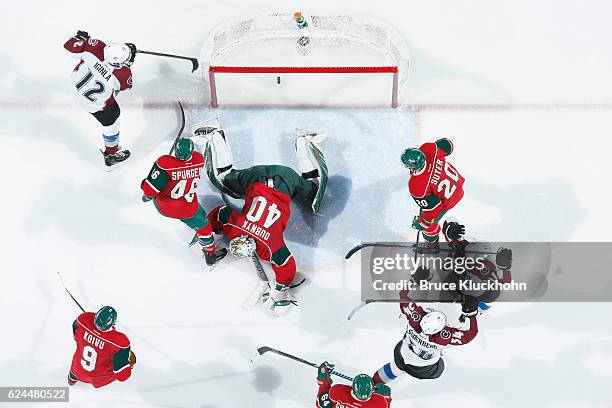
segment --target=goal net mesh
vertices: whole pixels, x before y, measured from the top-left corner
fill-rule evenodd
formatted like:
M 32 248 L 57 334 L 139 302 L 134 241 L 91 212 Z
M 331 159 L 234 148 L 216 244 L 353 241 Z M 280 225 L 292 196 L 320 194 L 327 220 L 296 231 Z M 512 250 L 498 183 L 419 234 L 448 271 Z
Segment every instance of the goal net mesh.
M 356 67 L 397 66 L 399 73 L 400 88 L 405 82 L 408 74 L 409 60 L 407 45 L 401 34 L 388 24 L 372 18 L 346 15 L 328 15 L 304 14 L 308 24 L 307 28 L 299 29 L 291 13 L 276 13 L 265 15 L 259 15 L 225 24 L 214 31 L 205 44 L 201 56 L 203 71 L 212 66 L 264 67 L 269 66 L 302 67 Z

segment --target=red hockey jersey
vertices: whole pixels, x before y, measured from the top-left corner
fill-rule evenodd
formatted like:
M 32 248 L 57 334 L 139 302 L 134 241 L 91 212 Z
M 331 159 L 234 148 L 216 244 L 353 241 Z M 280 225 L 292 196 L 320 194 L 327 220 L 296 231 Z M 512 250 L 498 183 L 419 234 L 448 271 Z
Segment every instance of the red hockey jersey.
M 116 380 L 123 381 L 127 380 L 131 375 L 130 352 L 130 343 L 127 337 L 113 328 L 106 332 L 99 331 L 95 326 L 94 321 L 95 313 L 87 312 L 80 315 L 73 324 L 73 332 L 77 348 L 73 357 L 70 371 L 74 374 L 79 381 L 90 383 L 97 389 Z
M 146 197 L 154 197 L 157 208 L 163 215 L 173 218 L 191 218 L 198 210 L 198 199 L 196 193 L 197 188 L 204 165 L 204 157 L 198 152 L 194 151 L 190 160 L 182 161 L 173 156 L 165 155 L 156 160 L 147 177 L 140 185 Z
M 215 232 L 223 232 L 229 240 L 239 236 L 248 235 L 256 240 L 256 251 L 259 258 L 270 262 L 276 274 L 277 282 L 287 285 L 291 283 L 296 273 L 296 267 L 295 260 L 284 243 L 284 232 L 290 218 L 290 198 L 287 194 L 277 191 L 263 183 L 257 182 L 250 185 L 245 192 L 245 203 L 241 212 L 232 211 L 224 206 L 216 207 L 207 217 Z
M 319 381 L 319 389 L 316 403 L 316 407 L 321 408 L 389 408 L 391 404 L 391 396 L 373 393 L 370 399 L 366 401 L 360 401 L 352 397 L 352 387 L 345 384 L 336 384 L 332 385 L 327 381 Z
M 96 112 L 107 108 L 114 100 L 116 92 L 127 90 L 132 87 L 132 73 L 130 68 L 126 66 L 115 68 L 104 61 L 104 49 L 106 45 L 103 41 L 95 39 L 82 40 L 72 36 L 63 46 L 72 56 L 80 59 L 72 74 L 74 97 L 78 104 L 89 112 Z
M 408 185 L 410 194 L 422 210 L 421 218 L 430 223 L 436 221 L 443 211 L 452 208 L 463 196 L 463 185 L 465 180 L 453 166 L 446 161 L 446 157 L 452 153 L 453 147 L 451 142 L 447 139 L 442 139 L 434 143 L 425 143 L 418 149 L 425 154 L 426 164 L 421 170 L 412 172 Z

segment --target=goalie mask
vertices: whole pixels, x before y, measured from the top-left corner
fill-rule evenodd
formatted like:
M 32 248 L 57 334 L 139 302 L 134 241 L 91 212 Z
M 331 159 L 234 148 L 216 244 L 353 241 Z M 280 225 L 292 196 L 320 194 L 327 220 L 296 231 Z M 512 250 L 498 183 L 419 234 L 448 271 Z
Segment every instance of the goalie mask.
M 234 238 L 230 241 L 229 246 L 229 250 L 232 255 L 236 257 L 251 257 L 254 253 L 256 248 L 256 244 L 254 238 L 245 235 Z
M 130 60 L 132 56 L 132 51 L 128 45 L 124 43 L 112 43 L 105 46 L 104 51 L 104 61 L 115 67 L 118 67 L 124 65 L 128 65 Z
M 441 331 L 446 325 L 446 317 L 443 312 L 437 311 L 432 311 L 423 316 L 420 324 L 422 331 L 425 335 L 432 335 L 437 333 Z

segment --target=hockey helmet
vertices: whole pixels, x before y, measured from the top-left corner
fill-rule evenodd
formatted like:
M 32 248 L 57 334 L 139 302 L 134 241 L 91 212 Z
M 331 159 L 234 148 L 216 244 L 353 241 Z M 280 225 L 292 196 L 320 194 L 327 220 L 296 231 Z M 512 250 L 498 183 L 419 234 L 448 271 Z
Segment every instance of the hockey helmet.
M 94 323 L 97 329 L 104 332 L 109 330 L 116 324 L 117 318 L 117 312 L 113 307 L 109 306 L 103 306 L 95 315 L 94 319 Z
M 401 157 L 402 162 L 405 167 L 411 170 L 420 170 L 425 166 L 426 162 L 425 154 L 418 149 L 414 148 L 407 148 L 402 152 Z
M 129 62 L 132 56 L 132 52 L 130 48 L 127 44 L 123 43 L 111 43 L 106 45 L 104 49 L 104 61 L 110 64 L 110 65 L 118 67 L 118 66 L 125 65 Z
M 248 257 L 252 256 L 255 251 L 256 247 L 255 240 L 251 237 L 247 235 L 243 235 L 232 239 L 229 244 L 229 250 L 232 255 L 236 257 Z
M 179 138 L 177 141 L 175 151 L 175 155 L 179 160 L 184 161 L 191 159 L 193 152 L 194 148 L 194 144 L 192 140 L 188 138 Z
M 360 401 L 366 401 L 370 399 L 374 391 L 374 386 L 372 378 L 366 374 L 358 374 L 354 379 L 352 385 L 352 391 L 353 397 Z
M 422 331 L 425 335 L 432 335 L 437 333 L 441 331 L 446 325 L 446 317 L 443 312 L 437 311 L 431 311 L 422 317 L 420 324 Z

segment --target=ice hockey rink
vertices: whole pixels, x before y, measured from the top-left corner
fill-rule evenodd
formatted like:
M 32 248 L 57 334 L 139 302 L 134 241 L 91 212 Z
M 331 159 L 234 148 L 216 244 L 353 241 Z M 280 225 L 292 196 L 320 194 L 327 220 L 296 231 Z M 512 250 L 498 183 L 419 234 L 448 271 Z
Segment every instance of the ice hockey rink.
M 347 315 L 359 301 L 359 259 L 342 262 L 347 249 L 364 240 L 414 240 L 410 223 L 417 210 L 405 187 L 408 177 L 399 160 L 401 149 L 446 136 L 456 144 L 450 160 L 466 177 L 465 196 L 452 215 L 463 222 L 471 235 L 489 241 L 608 241 L 612 223 L 607 213 L 612 198 L 608 158 L 612 143 L 612 53 L 610 48 L 612 3 L 604 1 L 390 1 L 261 1 L 230 0 L 218 3 L 178 0 L 174 2 L 112 1 L 98 3 L 25 1 L 2 4 L 0 67 L 0 139 L 3 149 L 2 250 L 0 386 L 64 386 L 74 348 L 71 324 L 79 312 L 58 281 L 58 270 L 77 299 L 93 311 L 108 303 L 119 311 L 118 328 L 129 337 L 138 361 L 129 380 L 96 390 L 83 382 L 70 389 L 70 407 L 108 407 L 289 408 L 315 406 L 317 370 L 274 355 L 256 358 L 256 349 L 266 344 L 319 363 L 327 359 L 346 374 L 372 373 L 389 360 L 406 327 L 396 305 L 369 305 L 348 322 Z M 210 108 L 208 84 L 184 62 L 138 54 L 134 66 L 134 90 L 120 95 L 122 144 L 134 154 L 125 166 L 107 174 L 98 151 L 102 143 L 98 123 L 71 103 L 69 74 L 74 64 L 61 45 L 80 28 L 105 41 L 133 42 L 142 49 L 198 56 L 210 30 L 227 20 L 256 14 L 296 10 L 374 16 L 402 32 L 410 51 L 411 69 L 397 108 Z M 186 105 L 187 129 L 196 120 L 216 114 L 225 128 L 239 167 L 267 163 L 298 164 L 291 150 L 295 128 L 325 131 L 330 172 L 329 197 L 319 218 L 296 206 L 285 237 L 307 282 L 294 293 L 301 305 L 279 319 L 240 307 L 258 280 L 249 262 L 229 257 L 210 273 L 195 249 L 186 247 L 192 235 L 181 223 L 162 218 L 150 204 L 141 203 L 140 183 L 157 157 L 168 152 L 178 129 L 177 99 Z M 419 381 L 408 376 L 392 384 L 393 407 L 612 407 L 612 355 L 611 303 L 497 303 L 479 319 L 479 335 L 472 343 L 445 352 L 446 372 L 437 380 Z M 222 201 L 206 181 L 197 192 L 205 208 Z M 458 320 L 459 308 L 446 307 L 451 322 Z M 368 99 L 368 92 L 355 92 L 355 105 Z M 42 406 L 46 404 L 10 404 L 0 402 L 0 406 Z

